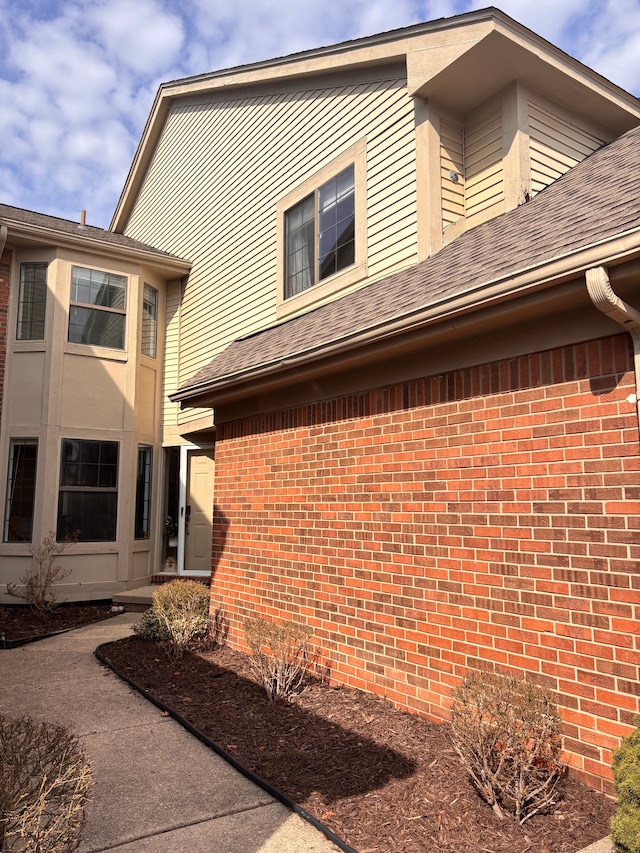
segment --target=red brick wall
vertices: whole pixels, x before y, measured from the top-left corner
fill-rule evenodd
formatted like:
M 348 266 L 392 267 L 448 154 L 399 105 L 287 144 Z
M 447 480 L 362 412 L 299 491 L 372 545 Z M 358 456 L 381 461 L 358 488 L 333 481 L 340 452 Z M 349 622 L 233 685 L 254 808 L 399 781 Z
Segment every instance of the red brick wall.
M 5 372 L 7 333 L 7 327 L 11 262 L 11 252 L 5 249 L 0 258 L 0 428 L 1 426 L 1 418 Z
M 505 672 L 525 673 L 555 691 L 562 710 L 569 761 L 584 777 L 607 789 L 611 752 L 640 710 L 640 489 L 637 415 L 625 398 L 634 391 L 630 340 L 623 335 L 583 344 L 220 425 L 217 440 L 212 607 L 222 606 L 230 621 L 230 642 L 241 646 L 243 619 L 254 615 L 307 621 L 315 630 L 337 681 L 383 694 L 398 704 L 437 718 L 446 717 L 449 693 L 469 669 L 496 667 Z

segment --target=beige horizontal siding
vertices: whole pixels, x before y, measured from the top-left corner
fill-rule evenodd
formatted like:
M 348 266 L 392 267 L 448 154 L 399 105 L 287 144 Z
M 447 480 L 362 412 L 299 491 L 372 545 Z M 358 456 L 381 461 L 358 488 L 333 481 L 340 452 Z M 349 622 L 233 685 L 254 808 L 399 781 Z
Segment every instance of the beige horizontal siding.
M 558 111 L 554 112 L 530 101 L 528 114 L 529 126 L 532 194 L 539 192 L 603 144 L 604 140 L 595 135 L 574 116 L 569 117 Z
M 465 215 L 465 173 L 464 150 L 464 128 L 459 125 L 441 118 L 440 123 L 440 135 L 441 189 L 443 230 Z M 452 169 L 458 176 L 458 181 L 454 183 L 449 174 Z
M 498 107 L 467 126 L 464 139 L 464 157 L 466 173 L 465 200 L 466 217 L 469 217 L 481 212 L 504 199 L 502 120 L 501 108 Z
M 169 402 L 168 395 L 176 390 L 178 386 L 178 361 L 179 357 L 178 348 L 180 321 L 179 307 L 180 297 L 180 282 L 174 282 L 167 286 L 165 317 L 165 367 L 163 375 L 162 400 L 162 423 L 166 425 L 177 425 L 178 411 L 178 404 Z
M 401 79 L 362 82 L 314 90 L 178 105 L 171 111 L 127 227 L 126 234 L 190 259 L 194 263 L 181 307 L 178 382 L 183 383 L 231 341 L 276 321 L 276 202 L 361 138 L 367 141 L 367 206 L 369 274 L 374 277 L 416 255 L 416 240 L 414 121 L 413 104 Z

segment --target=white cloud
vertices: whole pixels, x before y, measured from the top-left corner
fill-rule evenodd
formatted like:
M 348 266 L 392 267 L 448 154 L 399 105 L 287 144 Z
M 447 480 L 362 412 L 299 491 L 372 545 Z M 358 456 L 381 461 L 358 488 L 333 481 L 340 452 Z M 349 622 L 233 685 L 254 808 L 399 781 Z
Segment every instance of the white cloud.
M 103 44 L 110 60 L 146 76 L 154 75 L 172 63 L 182 44 L 184 36 L 183 21 L 178 15 L 166 10 L 154 0 L 137 0 L 133 4 L 128 0 L 111 0 L 108 5 L 96 3 L 89 7 L 86 17 L 87 23 L 95 28 L 97 40 Z

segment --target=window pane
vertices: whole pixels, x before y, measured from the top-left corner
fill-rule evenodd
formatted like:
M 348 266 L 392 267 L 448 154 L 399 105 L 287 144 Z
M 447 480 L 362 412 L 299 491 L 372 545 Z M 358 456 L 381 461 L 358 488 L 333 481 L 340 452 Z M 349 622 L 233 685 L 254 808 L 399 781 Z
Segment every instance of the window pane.
M 125 315 L 105 311 L 78 307 L 71 305 L 69 315 L 69 331 L 68 338 L 70 342 L 123 349 L 124 347 Z
M 79 440 L 65 439 L 62 443 L 61 471 L 60 484 L 64 487 L 117 488 L 118 456 L 118 443 L 87 440 Z
M 142 330 L 141 349 L 142 354 L 155 358 L 156 354 L 157 330 L 157 317 L 158 291 L 146 283 L 144 284 L 143 303 Z
M 137 474 L 134 535 L 136 539 L 148 539 L 150 535 L 151 488 L 152 454 L 152 449 L 148 447 L 140 447 L 138 451 L 138 469 Z
M 47 272 L 47 263 L 23 263 L 20 267 L 20 281 L 16 338 L 20 340 L 44 340 L 45 313 L 47 286 L 46 278 Z
M 9 458 L 3 541 L 8 542 L 31 542 L 32 538 L 33 519 L 37 462 L 37 440 L 26 440 L 16 439 L 10 441 Z
M 314 281 L 314 196 L 311 195 L 285 213 L 285 298 L 288 298 L 312 286 Z
M 62 541 L 79 530 L 78 541 L 115 541 L 117 516 L 118 442 L 74 439 L 63 439 L 61 450 L 61 465 L 57 531 L 57 540 Z
M 112 273 L 79 267 L 72 267 L 72 282 L 71 301 L 102 306 L 121 310 L 125 310 L 126 282 L 126 277 Z
M 319 232 L 318 236 L 319 246 L 319 280 L 322 280 L 347 267 L 355 262 L 355 209 L 354 168 L 352 165 L 322 186 L 318 191 L 319 213 Z
M 60 492 L 59 499 L 57 530 L 57 541 L 64 541 L 67 536 L 73 535 L 75 531 L 79 531 L 78 541 L 115 541 L 116 537 L 117 507 L 117 492 L 86 491 Z

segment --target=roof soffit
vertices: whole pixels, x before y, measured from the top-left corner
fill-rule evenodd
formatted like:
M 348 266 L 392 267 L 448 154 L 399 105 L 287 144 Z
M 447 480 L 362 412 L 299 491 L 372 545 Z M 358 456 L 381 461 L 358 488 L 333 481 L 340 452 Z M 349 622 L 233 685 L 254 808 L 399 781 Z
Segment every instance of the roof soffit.
M 480 39 L 459 45 L 455 56 L 448 45 L 440 48 L 429 48 L 413 52 L 407 58 L 408 87 L 411 94 L 427 100 L 432 99 L 453 111 L 464 115 L 515 80 L 575 113 L 576 108 L 592 121 L 611 129 L 618 136 L 640 123 L 640 101 L 550 45 L 535 43 L 529 38 L 519 38 L 511 27 L 494 27 Z

